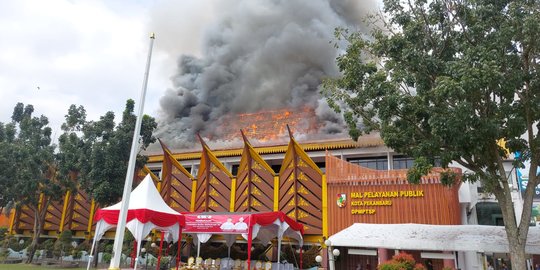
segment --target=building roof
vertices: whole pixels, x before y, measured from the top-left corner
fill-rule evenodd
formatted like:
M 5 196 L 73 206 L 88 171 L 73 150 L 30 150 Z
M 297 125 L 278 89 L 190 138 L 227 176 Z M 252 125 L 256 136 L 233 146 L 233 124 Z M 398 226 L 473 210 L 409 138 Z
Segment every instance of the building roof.
M 351 139 L 339 139 L 319 141 L 303 142 L 298 142 L 304 151 L 318 151 L 342 149 L 361 148 L 384 146 L 384 143 L 377 132 L 373 134 L 365 135 L 361 137 L 356 142 Z M 256 152 L 261 155 L 268 154 L 273 154 L 284 153 L 287 151 L 288 143 L 283 144 L 279 144 L 260 146 L 254 146 Z M 178 152 L 171 149 L 173 156 L 176 160 L 192 160 L 201 158 L 201 150 L 178 151 Z M 241 156 L 243 149 L 243 145 L 237 148 L 217 149 L 212 149 L 213 154 L 217 157 L 226 157 Z M 163 154 L 159 154 L 148 154 L 149 159 L 148 162 L 163 162 Z
M 468 225 L 438 225 L 416 224 L 375 224 L 355 223 L 349 227 L 329 237 L 333 246 L 376 248 L 401 249 L 407 250 L 462 251 L 489 252 L 498 253 L 509 253 L 509 246 L 504 226 Z M 527 240 L 526 251 L 529 254 L 540 254 L 540 228 L 534 227 L 530 227 Z

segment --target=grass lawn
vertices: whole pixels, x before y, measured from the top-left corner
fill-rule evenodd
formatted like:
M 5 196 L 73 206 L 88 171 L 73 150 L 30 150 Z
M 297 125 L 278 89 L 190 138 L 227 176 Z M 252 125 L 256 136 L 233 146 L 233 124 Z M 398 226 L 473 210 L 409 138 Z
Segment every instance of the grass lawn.
M 55 268 L 40 266 L 29 264 L 0 264 L 0 270 L 36 270 L 49 269 L 47 270 L 56 269 L 64 269 L 79 270 L 86 269 L 85 267 L 83 268 Z

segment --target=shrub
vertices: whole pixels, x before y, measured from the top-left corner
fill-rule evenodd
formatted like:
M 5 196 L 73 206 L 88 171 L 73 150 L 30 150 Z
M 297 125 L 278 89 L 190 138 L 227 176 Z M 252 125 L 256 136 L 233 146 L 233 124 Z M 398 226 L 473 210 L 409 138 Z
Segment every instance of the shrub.
M 0 261 L 5 261 L 9 255 L 9 250 L 6 248 L 0 248 Z
M 71 254 L 74 260 L 75 259 L 80 259 L 82 256 L 82 252 L 81 250 L 73 249 L 71 253 Z
M 111 263 L 110 262 L 112 258 L 112 254 L 110 253 L 104 253 L 102 258 L 103 262 L 107 263 Z
M 2 241 L 6 238 L 7 234 L 7 228 L 5 227 L 0 227 L 0 241 Z
M 47 258 L 51 258 L 53 257 L 54 243 L 55 241 L 52 239 L 47 239 L 46 241 L 42 242 L 39 246 L 39 248 L 43 249 L 45 252 L 45 257 Z
M 394 256 L 393 256 L 391 260 L 383 263 L 377 268 L 380 270 L 425 270 L 425 267 L 421 264 L 417 264 L 412 255 L 402 252 L 398 254 Z

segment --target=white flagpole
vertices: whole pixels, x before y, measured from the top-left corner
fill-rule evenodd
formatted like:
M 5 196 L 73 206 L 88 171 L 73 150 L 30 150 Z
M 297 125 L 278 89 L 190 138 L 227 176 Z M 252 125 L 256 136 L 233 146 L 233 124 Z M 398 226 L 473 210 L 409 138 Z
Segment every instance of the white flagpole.
M 137 117 L 132 141 L 130 157 L 127 170 L 121 205 L 118 222 L 116 230 L 113 248 L 113 257 L 110 263 L 109 270 L 120 270 L 120 262 L 125 229 L 130 196 L 134 174 L 136 158 L 139 147 L 139 142 L 141 125 L 146 92 L 152 52 L 153 44 L 155 37 L 154 32 L 150 36 L 150 43 L 149 50 L 140 98 Z

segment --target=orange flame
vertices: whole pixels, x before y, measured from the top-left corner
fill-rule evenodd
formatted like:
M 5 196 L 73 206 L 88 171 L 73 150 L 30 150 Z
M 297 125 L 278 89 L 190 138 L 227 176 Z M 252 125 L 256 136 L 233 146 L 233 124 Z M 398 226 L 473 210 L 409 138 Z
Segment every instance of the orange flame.
M 296 133 L 303 134 L 308 134 L 315 133 L 318 128 L 318 124 L 314 109 L 309 107 L 305 107 L 298 109 L 282 109 L 258 112 L 256 113 L 247 113 L 235 115 L 223 116 L 220 128 L 222 132 L 221 138 L 225 140 L 233 140 L 239 138 L 239 130 L 242 129 L 248 138 L 257 140 L 263 142 L 270 141 L 274 141 L 287 136 L 287 123 Z

